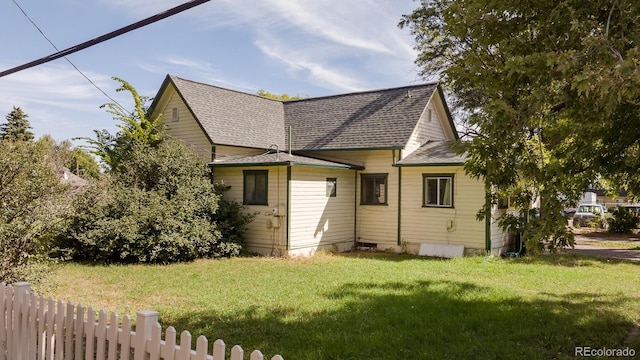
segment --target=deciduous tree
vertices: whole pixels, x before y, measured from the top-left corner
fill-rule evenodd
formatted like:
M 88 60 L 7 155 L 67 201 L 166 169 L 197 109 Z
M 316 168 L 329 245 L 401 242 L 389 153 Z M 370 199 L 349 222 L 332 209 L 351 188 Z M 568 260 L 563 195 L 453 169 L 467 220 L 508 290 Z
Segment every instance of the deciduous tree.
M 48 155 L 48 147 L 43 142 L 16 141 L 0 140 L 0 191 L 0 282 L 29 281 L 37 281 L 44 273 L 44 264 L 46 263 L 49 239 L 55 232 L 58 218 L 65 206 L 63 195 L 65 189 L 56 174 L 55 167 Z
M 469 154 L 465 167 L 468 173 L 487 182 L 487 194 L 494 204 L 500 196 L 507 196 L 520 208 L 526 210 L 536 198 L 540 199 L 540 216 L 504 217 L 502 224 L 526 235 L 530 249 L 554 248 L 572 244 L 573 238 L 567 230 L 562 208 L 577 200 L 580 194 L 602 177 L 608 178 L 635 194 L 640 194 L 640 125 L 640 58 L 637 47 L 640 42 L 640 7 L 631 0 L 586 1 L 533 1 L 433 0 L 422 2 L 414 12 L 403 17 L 400 26 L 409 28 L 414 36 L 419 55 L 416 61 L 424 76 L 439 76 L 453 96 L 456 105 L 467 114 L 465 121 L 472 136 L 462 143 L 460 150 Z M 482 218 L 487 213 L 484 209 L 479 214 Z
M 107 112 L 113 115 L 114 120 L 120 122 L 116 125 L 120 130 L 117 134 L 112 134 L 105 130 L 94 130 L 96 138 L 84 138 L 89 144 L 93 148 L 92 153 L 101 158 L 104 164 L 112 170 L 117 168 L 124 159 L 130 156 L 134 144 L 146 144 L 154 147 L 160 144 L 163 138 L 164 130 L 161 121 L 161 115 L 152 120 L 149 117 L 147 105 L 149 98 L 144 96 L 139 95 L 135 88 L 126 81 L 116 77 L 112 78 L 122 84 L 115 90 L 119 92 L 127 91 L 131 94 L 134 102 L 134 112 L 129 112 L 117 103 L 108 103 L 103 105 Z

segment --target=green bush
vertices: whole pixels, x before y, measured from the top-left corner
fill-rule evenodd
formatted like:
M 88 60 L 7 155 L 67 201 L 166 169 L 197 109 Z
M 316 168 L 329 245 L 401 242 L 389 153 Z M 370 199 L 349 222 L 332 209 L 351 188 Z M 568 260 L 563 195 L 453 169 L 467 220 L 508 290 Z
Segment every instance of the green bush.
M 64 209 L 65 200 L 64 195 L 66 188 L 61 183 L 56 173 L 56 167 L 46 145 L 38 142 L 0 140 L 0 282 L 28 281 L 37 283 L 47 271 L 47 256 L 49 241 L 59 222 L 58 217 Z
M 608 220 L 609 226 L 609 231 L 615 233 L 631 234 L 638 226 L 640 222 L 640 218 L 638 216 L 628 209 L 623 207 L 617 207 L 610 211 L 610 219 Z
M 193 260 L 197 258 L 208 257 L 218 258 L 238 255 L 242 247 L 241 240 L 242 228 L 237 228 L 237 233 L 227 238 L 222 237 L 216 222 L 224 222 L 218 214 L 219 195 L 211 181 L 206 164 L 180 142 L 167 139 L 156 148 L 141 144 L 134 146 L 131 156 L 122 162 L 118 170 L 106 175 L 100 180 L 93 183 L 85 193 L 74 201 L 74 213 L 69 218 L 65 229 L 56 239 L 57 250 L 56 255 L 66 258 L 107 262 L 124 262 L 167 263 Z
M 223 197 L 224 192 L 229 190 L 229 186 L 219 183 L 215 185 L 217 193 L 221 196 L 218 203 L 218 209 L 214 216 L 217 227 L 221 234 L 221 237 L 225 242 L 244 245 L 245 241 L 245 234 L 250 223 L 254 220 L 257 213 L 248 213 L 246 206 L 234 200 L 228 200 Z

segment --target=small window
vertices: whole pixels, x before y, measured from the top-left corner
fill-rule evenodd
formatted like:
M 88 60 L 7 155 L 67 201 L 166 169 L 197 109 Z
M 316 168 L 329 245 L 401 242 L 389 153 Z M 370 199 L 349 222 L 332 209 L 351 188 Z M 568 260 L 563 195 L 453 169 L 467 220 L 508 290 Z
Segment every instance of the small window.
M 243 202 L 246 205 L 268 205 L 268 170 L 243 170 L 244 179 Z
M 336 197 L 337 195 L 337 178 L 327 178 L 326 181 L 326 197 Z
M 179 121 L 179 117 L 178 108 L 174 107 L 173 109 L 172 107 L 172 120 L 173 122 L 177 122 Z
M 361 174 L 361 199 L 360 203 L 363 205 L 387 205 L 387 174 Z
M 497 204 L 498 209 L 508 209 L 509 207 L 509 197 L 505 196 L 499 198 Z
M 453 175 L 429 175 L 423 174 L 424 191 L 423 200 L 423 206 L 428 207 L 453 207 Z

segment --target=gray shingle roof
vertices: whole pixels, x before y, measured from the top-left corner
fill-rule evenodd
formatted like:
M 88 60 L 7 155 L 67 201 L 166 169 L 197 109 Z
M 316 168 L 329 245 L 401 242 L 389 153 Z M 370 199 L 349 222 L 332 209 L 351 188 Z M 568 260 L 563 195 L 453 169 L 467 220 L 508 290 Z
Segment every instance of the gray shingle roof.
M 437 83 L 413 86 L 299 100 L 284 103 L 284 112 L 286 125 L 292 125 L 292 149 L 297 150 L 365 149 L 378 148 L 402 148 L 408 140 L 429 100 L 437 88 Z
M 169 74 L 165 83 L 169 80 L 173 83 L 179 94 L 212 142 L 218 144 L 257 148 L 268 148 L 275 143 L 283 149 L 285 145 L 284 128 L 284 118 L 282 102 L 258 96 L 183 79 Z
M 171 82 L 187 106 L 213 144 L 217 144 L 267 149 L 275 143 L 282 149 L 288 148 L 288 126 L 291 125 L 292 137 L 292 150 L 303 151 L 358 149 L 387 149 L 404 147 L 430 99 L 439 88 L 436 83 L 346 94 L 284 102 L 184 79 L 168 74 L 155 100 Z
M 362 169 L 363 167 L 358 165 L 341 163 L 313 158 L 304 156 L 294 155 L 295 154 L 290 155 L 286 152 L 281 152 L 277 153 L 273 152 L 263 154 L 248 156 L 211 162 L 210 165 L 217 167 L 250 166 L 272 166 L 281 165 L 304 166 L 336 168 L 351 169 Z
M 428 166 L 462 164 L 466 158 L 465 156 L 454 153 L 451 146 L 454 141 L 430 141 L 425 144 L 405 158 L 396 163 L 397 166 L 420 166 L 424 165 Z

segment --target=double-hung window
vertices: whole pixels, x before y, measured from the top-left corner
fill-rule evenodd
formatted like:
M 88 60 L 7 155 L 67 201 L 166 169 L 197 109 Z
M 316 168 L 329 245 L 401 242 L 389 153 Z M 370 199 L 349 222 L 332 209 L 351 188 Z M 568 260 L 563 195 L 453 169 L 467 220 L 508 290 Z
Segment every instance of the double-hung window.
M 439 175 L 423 174 L 423 206 L 428 207 L 453 207 L 453 175 Z
M 268 170 L 244 170 L 243 173 L 244 180 L 243 197 L 243 204 L 248 205 L 268 205 Z
M 387 174 L 361 174 L 361 205 L 387 205 Z

